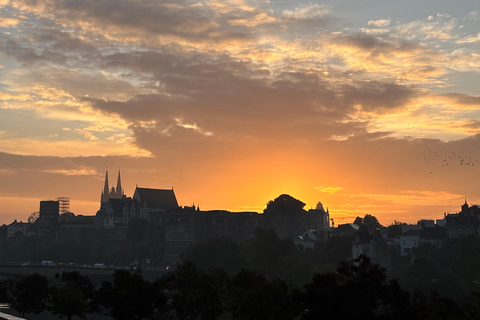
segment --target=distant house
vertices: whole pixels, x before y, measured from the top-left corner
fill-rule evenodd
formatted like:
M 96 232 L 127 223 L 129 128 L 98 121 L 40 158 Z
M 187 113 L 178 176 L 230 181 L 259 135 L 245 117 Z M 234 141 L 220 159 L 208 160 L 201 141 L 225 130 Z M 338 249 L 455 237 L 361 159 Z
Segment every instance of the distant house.
M 315 244 L 320 241 L 325 241 L 328 235 L 326 231 L 324 230 L 307 230 L 300 236 L 294 237 L 294 242 L 296 246 L 304 249 L 313 249 L 315 248 Z
M 374 261 L 381 264 L 383 266 L 388 268 L 391 263 L 391 258 L 390 249 L 386 241 L 381 234 L 381 230 L 377 228 L 370 233 L 367 227 L 362 224 L 359 228 L 355 236 L 355 238 L 352 244 L 352 258 L 355 259 L 361 255 L 365 255 L 370 257 Z
M 447 231 L 447 239 L 455 239 L 461 237 L 480 234 L 480 226 L 479 222 L 480 218 L 480 208 L 478 205 L 468 206 L 467 201 L 461 206 L 461 211 L 456 214 L 446 214 L 445 219 L 445 223 Z
M 28 233 L 28 228 L 29 228 L 31 224 L 30 223 L 19 221 L 21 222 L 17 222 L 17 220 L 14 220 L 7 228 L 7 239 L 17 235 L 27 235 Z
M 447 237 L 447 231 L 446 227 L 440 226 L 436 225 L 438 226 L 423 228 L 421 231 L 419 241 L 420 241 L 420 245 L 428 245 L 435 248 L 439 248 L 443 247 L 446 241 Z
M 331 230 L 330 234 L 333 236 L 339 236 L 350 235 L 355 236 L 357 233 L 359 229 L 359 227 L 357 224 L 349 223 L 347 224 L 342 224 L 338 225 L 335 229 Z
M 429 223 L 427 224 L 423 223 L 419 223 L 419 228 L 411 229 L 403 233 L 400 237 L 400 255 L 403 256 L 411 254 L 413 249 L 423 246 L 430 246 L 436 248 L 440 248 L 445 244 L 447 236 L 447 229 L 444 227 Z
M 409 230 L 403 233 L 400 237 L 400 255 L 402 256 L 411 254 L 413 248 L 418 248 L 420 242 L 420 238 L 421 230 L 416 229 L 418 230 Z

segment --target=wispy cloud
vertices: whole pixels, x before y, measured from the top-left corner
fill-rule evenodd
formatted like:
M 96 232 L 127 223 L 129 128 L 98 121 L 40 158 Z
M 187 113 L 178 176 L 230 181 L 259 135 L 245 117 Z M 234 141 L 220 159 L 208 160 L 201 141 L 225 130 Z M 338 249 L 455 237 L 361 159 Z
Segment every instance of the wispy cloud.
M 323 193 L 334 194 L 342 190 L 342 187 L 338 187 L 324 186 L 318 186 L 320 187 L 315 187 L 315 191 L 316 190 Z

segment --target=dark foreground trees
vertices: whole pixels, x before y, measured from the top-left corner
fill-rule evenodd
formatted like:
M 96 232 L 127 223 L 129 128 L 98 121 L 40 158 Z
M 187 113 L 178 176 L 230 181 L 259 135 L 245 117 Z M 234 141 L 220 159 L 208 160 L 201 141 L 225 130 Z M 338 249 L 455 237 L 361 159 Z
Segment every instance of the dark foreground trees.
M 89 313 L 96 311 L 96 304 L 94 303 L 95 291 L 95 287 L 87 276 L 81 275 L 78 271 L 72 272 L 64 272 L 55 276 L 55 281 L 51 284 L 50 293 L 51 298 L 49 302 L 49 308 L 53 313 L 62 315 L 67 317 L 68 320 L 71 320 L 74 315 L 83 318 Z
M 0 282 L 1 298 L 21 314 L 38 313 L 46 308 L 70 319 L 74 317 L 85 318 L 88 313 L 101 311 L 115 319 L 169 319 L 188 320 L 203 319 L 261 320 L 276 319 L 280 320 L 299 319 L 303 320 L 324 319 L 419 319 L 480 319 L 480 293 L 475 291 L 462 306 L 436 293 L 410 292 L 405 290 L 393 279 L 388 278 L 385 270 L 365 256 L 361 256 L 357 259 L 341 263 L 335 272 L 315 274 L 312 280 L 302 287 L 295 287 L 290 283 L 277 278 L 270 279 L 260 272 L 250 269 L 243 269 L 231 275 L 220 269 L 201 267 L 191 262 L 185 262 L 169 273 L 151 282 L 146 281 L 139 271 L 116 270 L 113 281 L 104 282 L 96 291 L 87 278 L 75 272 L 64 273 L 52 279 L 36 274 L 17 279 L 9 279 Z
M 48 278 L 37 273 L 34 273 L 18 279 L 8 279 L 1 282 L 3 300 L 11 306 L 11 308 L 17 311 L 23 316 L 26 314 L 31 313 L 38 314 L 45 310 L 47 306 L 49 290 L 49 285 Z

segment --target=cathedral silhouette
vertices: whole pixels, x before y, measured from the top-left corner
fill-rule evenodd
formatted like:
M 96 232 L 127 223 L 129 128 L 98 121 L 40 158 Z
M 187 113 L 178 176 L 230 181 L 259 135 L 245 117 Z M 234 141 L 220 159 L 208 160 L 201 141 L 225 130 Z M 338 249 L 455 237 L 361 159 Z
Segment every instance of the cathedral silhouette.
M 101 203 L 106 203 L 110 199 L 120 199 L 122 198 L 124 194 L 124 190 L 122 188 L 121 183 L 121 179 L 120 170 L 119 168 L 117 182 L 117 186 L 116 188 L 112 186 L 111 190 L 109 187 L 108 169 L 106 169 L 105 180 L 104 188 L 101 195 Z

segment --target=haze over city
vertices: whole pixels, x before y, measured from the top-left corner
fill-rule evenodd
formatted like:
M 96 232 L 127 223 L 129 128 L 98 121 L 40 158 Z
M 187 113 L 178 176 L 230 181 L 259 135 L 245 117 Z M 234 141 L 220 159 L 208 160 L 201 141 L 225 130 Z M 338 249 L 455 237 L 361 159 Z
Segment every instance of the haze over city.
M 477 1 L 307 1 L 131 1 L 0 0 L 0 211 L 0 223 L 9 223 L 14 219 L 26 221 L 29 214 L 38 210 L 40 200 L 69 196 L 73 213 L 93 216 L 99 208 L 106 166 L 114 179 L 120 167 L 125 194 L 131 196 L 136 186 L 174 189 L 180 205 L 199 205 L 202 210 L 262 211 L 268 201 L 286 193 L 306 203 L 308 209 L 321 200 L 337 223 L 352 222 L 357 215 L 373 214 L 385 225 L 395 220 L 413 223 L 420 219 L 442 218 L 444 212 L 457 213 L 464 202 L 480 204 L 480 190 L 475 182 L 480 174 L 480 91 L 480 13 Z

